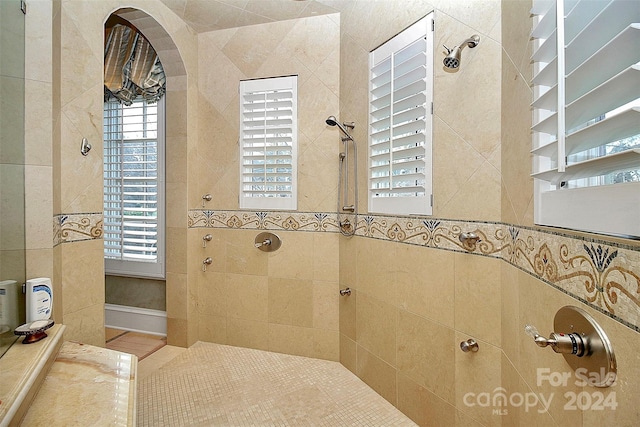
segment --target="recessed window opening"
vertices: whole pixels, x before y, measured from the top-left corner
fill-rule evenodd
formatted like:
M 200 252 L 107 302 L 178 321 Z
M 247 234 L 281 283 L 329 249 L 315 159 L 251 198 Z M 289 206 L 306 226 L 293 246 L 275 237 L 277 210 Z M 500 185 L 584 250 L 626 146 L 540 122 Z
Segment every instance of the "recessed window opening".
M 534 18 L 531 36 L 534 41 L 532 60 L 534 64 L 533 91 L 533 137 L 534 217 L 537 224 L 638 238 L 640 234 L 640 52 L 637 47 L 640 36 L 640 10 L 636 2 L 623 0 L 600 1 L 534 0 L 531 12 Z
M 432 168 L 431 152 L 432 134 L 433 37 L 432 13 L 374 50 L 370 53 L 369 116 L 369 211 L 390 214 L 432 214 L 431 190 Z
M 106 274 L 140 277 L 164 278 L 165 254 L 164 236 L 165 214 L 164 158 L 165 144 L 165 76 L 159 58 L 148 41 L 132 27 L 122 24 L 123 20 L 116 20 L 117 24 L 109 27 L 109 20 L 105 32 L 105 92 L 103 129 L 104 137 L 104 248 L 105 270 Z
M 281 77 L 241 81 L 240 86 L 240 209 L 272 209 L 293 210 L 297 209 L 297 76 Z

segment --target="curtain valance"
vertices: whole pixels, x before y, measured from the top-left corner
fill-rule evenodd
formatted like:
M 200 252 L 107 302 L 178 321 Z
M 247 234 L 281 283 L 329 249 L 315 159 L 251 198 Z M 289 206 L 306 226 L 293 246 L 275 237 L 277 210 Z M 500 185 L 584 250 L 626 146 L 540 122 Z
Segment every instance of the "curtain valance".
M 131 105 L 132 101 L 139 97 L 151 102 L 155 102 L 161 98 L 165 92 L 166 77 L 160 60 L 156 52 L 149 42 L 139 33 L 134 29 L 125 25 L 117 24 L 114 26 L 106 29 L 105 38 L 104 77 L 105 101 L 114 98 L 126 105 Z

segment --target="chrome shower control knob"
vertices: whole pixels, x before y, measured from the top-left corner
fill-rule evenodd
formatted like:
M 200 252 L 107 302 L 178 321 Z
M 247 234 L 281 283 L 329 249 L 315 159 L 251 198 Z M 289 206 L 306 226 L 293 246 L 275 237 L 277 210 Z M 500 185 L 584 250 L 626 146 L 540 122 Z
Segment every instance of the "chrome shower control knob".
M 467 340 L 460 343 L 460 347 L 463 352 L 477 352 L 479 349 L 478 343 L 473 339 L 471 338 Z
M 597 387 L 608 387 L 615 384 L 617 371 L 617 362 L 611 343 L 605 332 L 592 316 L 579 307 L 569 306 L 564 306 L 557 311 L 554 320 L 554 329 L 561 332 L 552 332 L 548 338 L 542 337 L 534 326 L 530 325 L 525 325 L 525 333 L 532 337 L 537 346 L 542 347 L 550 346 L 555 352 L 562 355 L 569 366 L 578 373 L 578 368 L 589 377 L 588 384 Z
M 202 207 L 204 208 L 205 206 L 205 202 L 210 202 L 212 199 L 213 198 L 211 194 L 208 193 L 202 196 Z
M 540 347 L 544 347 L 551 346 L 555 353 L 568 354 L 572 354 L 581 357 L 585 355 L 586 344 L 581 335 L 575 332 L 569 333 L 560 333 L 552 332 L 548 339 L 540 335 L 535 327 L 531 325 L 525 325 L 525 332 L 534 338 L 534 342 Z
M 211 257 L 206 257 L 202 262 L 202 271 L 205 272 L 206 270 L 207 265 L 211 265 L 213 261 Z
M 256 248 L 260 248 L 262 246 L 267 246 L 271 245 L 272 242 L 271 239 L 265 239 L 264 241 L 256 243 L 254 243 L 254 245 Z

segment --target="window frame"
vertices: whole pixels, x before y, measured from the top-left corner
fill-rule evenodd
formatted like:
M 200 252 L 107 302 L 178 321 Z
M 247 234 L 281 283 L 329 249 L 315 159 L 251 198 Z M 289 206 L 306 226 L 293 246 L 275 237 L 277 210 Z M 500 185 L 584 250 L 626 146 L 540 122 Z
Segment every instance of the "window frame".
M 104 257 L 105 267 L 105 274 L 109 275 L 131 277 L 162 279 L 166 279 L 166 273 L 165 269 L 166 265 L 166 230 L 165 226 L 166 222 L 166 162 L 166 95 L 156 102 L 157 108 L 157 198 L 157 223 L 156 250 L 157 258 L 155 262 L 127 260 L 108 258 Z M 103 150 L 107 148 L 107 141 L 105 141 Z M 106 130 L 106 125 L 103 131 L 103 134 Z M 113 100 L 107 102 L 118 102 Z M 139 99 L 133 102 L 140 101 Z
M 239 152 L 239 209 L 256 210 L 297 210 L 298 184 L 297 164 L 298 160 L 298 75 L 290 75 L 255 79 L 241 80 L 239 84 L 239 136 L 238 140 Z M 282 173 L 282 176 L 290 176 L 290 191 L 283 191 L 289 196 L 281 197 L 277 196 L 271 197 L 266 195 L 269 191 L 251 196 L 247 196 L 250 192 L 245 189 L 244 175 L 247 167 L 252 165 L 250 159 L 246 161 L 244 139 L 246 128 L 244 96 L 249 92 L 277 93 L 279 91 L 291 91 L 290 156 L 291 173 Z M 270 128 L 265 125 L 264 139 L 268 138 Z M 265 165 L 268 154 L 264 149 Z M 254 133 L 258 128 L 254 127 L 249 130 Z M 265 167 L 265 181 L 267 172 Z M 274 157 L 279 156 L 275 153 Z
M 575 123 L 581 124 L 587 120 L 576 121 L 576 105 L 581 105 L 582 111 L 589 108 L 578 103 L 600 90 L 620 75 L 615 75 L 598 86 L 590 86 L 592 90 L 577 98 L 568 87 L 568 82 L 596 74 L 594 66 L 580 68 L 580 64 L 603 63 L 595 60 L 604 49 L 597 50 L 586 58 L 574 55 L 568 56 L 572 45 L 578 45 L 578 37 L 589 38 L 595 33 L 588 25 L 598 20 L 610 22 L 611 16 L 627 17 L 622 3 L 614 6 L 614 2 L 602 2 L 603 9 L 583 10 L 573 15 L 581 19 L 573 21 L 565 30 L 565 20 L 574 10 L 564 10 L 565 2 L 534 1 L 532 12 L 533 17 L 532 34 L 534 45 L 532 57 L 534 61 L 532 135 L 532 175 L 534 179 L 534 224 L 627 237 L 640 237 L 640 182 L 617 183 L 576 188 L 564 188 L 564 182 L 580 177 L 571 171 L 573 165 L 565 160 L 570 155 L 568 140 L 578 134 Z M 622 33 L 612 33 L 596 46 L 606 46 Z M 595 120 L 596 125 L 588 126 L 582 130 L 604 128 L 604 120 Z M 574 110 L 572 120 L 567 120 L 567 113 L 572 106 Z M 591 147 L 602 147 L 610 141 L 601 139 L 600 145 Z M 552 126 L 542 131 L 546 120 Z M 589 171 L 593 166 L 577 164 Z M 611 161 L 610 155 L 601 156 Z M 610 52 L 623 51 L 609 48 Z M 640 162 L 636 161 L 636 166 L 640 169 Z M 601 81 L 591 76 L 592 81 Z M 555 81 L 557 89 L 551 85 Z M 551 121 L 556 114 L 556 122 Z
M 434 12 L 427 15 L 370 52 L 369 56 L 368 153 L 368 208 L 370 213 L 400 215 L 433 215 L 433 91 L 434 71 L 433 67 L 434 51 Z M 396 69 L 395 57 L 418 41 L 421 36 L 425 38 L 425 54 L 424 72 L 425 90 L 400 99 L 406 99 L 423 93 L 425 99 L 422 109 L 424 119 L 419 118 L 401 123 L 396 129 L 407 125 L 412 126 L 417 120 L 424 120 L 424 127 L 422 131 L 424 138 L 422 145 L 424 152 L 413 157 L 405 152 L 406 163 L 416 165 L 413 172 L 407 172 L 407 175 L 417 176 L 414 188 L 424 188 L 424 195 L 400 196 L 402 186 L 395 187 L 396 192 L 391 188 L 394 176 L 402 176 L 402 173 L 393 174 L 403 168 L 400 162 L 393 163 L 393 153 L 401 153 L 403 149 L 395 150 L 394 143 L 407 135 L 393 136 L 393 119 L 410 110 L 419 110 L 417 105 L 397 113 L 393 108 L 393 101 L 389 106 L 389 143 L 375 141 L 374 134 L 381 132 L 379 123 L 377 128 L 373 123 L 385 121 L 373 115 L 386 107 L 375 107 L 373 102 L 384 97 L 375 98 L 374 92 L 385 85 L 375 86 L 376 77 L 381 77 L 384 73 L 376 74 L 376 68 L 389 59 L 390 86 L 389 93 L 390 98 L 397 93 L 393 84 L 396 77 L 393 73 Z M 389 166 L 388 175 L 377 176 L 375 171 L 385 167 L 385 160 Z M 385 158 L 386 154 L 376 150 L 376 146 L 388 145 L 389 155 Z M 406 150 L 419 151 L 420 144 Z M 381 196 L 382 193 L 396 193 L 396 196 Z M 420 160 L 422 160 L 424 172 L 420 173 Z M 384 187 L 384 179 L 388 176 L 388 187 Z M 380 183 L 383 187 L 373 188 Z M 424 185 L 420 185 L 419 180 L 423 180 Z M 400 87 L 400 90 L 410 85 Z

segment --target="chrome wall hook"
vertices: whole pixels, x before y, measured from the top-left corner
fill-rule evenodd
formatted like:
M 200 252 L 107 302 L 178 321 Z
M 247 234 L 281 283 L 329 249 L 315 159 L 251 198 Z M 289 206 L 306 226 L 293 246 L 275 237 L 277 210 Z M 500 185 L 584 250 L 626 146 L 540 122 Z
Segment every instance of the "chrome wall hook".
M 472 232 L 461 232 L 458 237 L 459 241 L 462 243 L 464 248 L 469 251 L 474 251 L 476 248 L 477 242 L 480 241 L 480 237 L 476 233 Z
M 464 243 L 470 242 L 473 243 L 477 242 L 479 240 L 479 236 L 472 232 L 461 232 L 458 237 L 461 242 Z
M 208 193 L 202 196 L 202 206 L 204 209 L 205 205 L 205 202 L 210 202 L 212 199 L 212 195 Z
M 87 156 L 92 147 L 90 143 L 88 142 L 87 138 L 83 138 L 81 144 L 81 146 L 80 151 L 83 156 Z
M 463 352 L 477 352 L 479 349 L 478 343 L 472 338 L 469 339 L 460 343 L 460 347 Z
M 208 257 L 202 261 L 202 271 L 204 272 L 206 271 L 207 265 L 211 265 L 212 263 L 213 262 L 211 257 Z
M 208 242 L 212 241 L 213 236 L 210 234 L 206 234 L 206 235 L 202 237 L 203 241 L 203 248 L 206 248 Z

